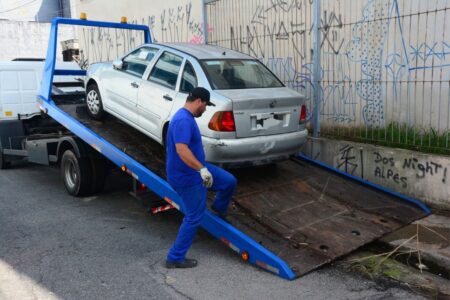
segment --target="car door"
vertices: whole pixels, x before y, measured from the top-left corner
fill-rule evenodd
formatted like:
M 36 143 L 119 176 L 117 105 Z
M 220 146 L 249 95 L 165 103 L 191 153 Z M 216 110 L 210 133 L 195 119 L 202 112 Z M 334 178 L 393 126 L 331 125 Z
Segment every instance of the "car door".
M 162 135 L 162 126 L 169 115 L 172 109 L 173 104 L 177 94 L 176 88 L 181 67 L 183 61 L 182 57 L 168 51 L 164 51 L 160 56 L 152 68 L 147 80 L 142 81 L 138 95 L 138 121 L 139 127 L 149 133 L 157 140 L 161 141 Z
M 136 124 L 138 123 L 137 110 L 137 98 L 139 86 L 141 85 L 143 75 L 147 67 L 159 49 L 152 47 L 144 46 L 133 51 L 122 59 L 122 69 L 117 69 L 111 68 L 110 71 L 103 74 L 102 81 L 103 89 L 108 101 L 104 101 L 106 108 L 118 116 L 128 121 Z
M 188 95 L 194 88 L 198 86 L 198 80 L 194 68 L 187 57 L 183 65 L 182 70 L 180 81 L 179 89 L 177 94 L 172 108 L 172 114 L 176 112 L 179 109 L 185 105 L 186 99 Z

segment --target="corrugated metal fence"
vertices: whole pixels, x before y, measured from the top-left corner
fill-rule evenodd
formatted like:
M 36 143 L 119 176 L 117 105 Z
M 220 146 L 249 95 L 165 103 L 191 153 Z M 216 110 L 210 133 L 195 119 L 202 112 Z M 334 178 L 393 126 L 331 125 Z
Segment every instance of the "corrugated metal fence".
M 208 43 L 234 49 L 257 57 L 267 65 L 289 86 L 303 93 L 307 98 L 310 115 L 313 110 L 313 94 L 318 93 L 320 101 L 320 121 L 321 135 L 433 152 L 450 154 L 450 95 L 449 91 L 450 69 L 450 30 L 446 30 L 450 23 L 447 19 L 450 6 L 447 0 L 366 0 L 362 1 L 346 0 L 321 0 L 321 42 L 320 87 L 315 89 L 313 83 L 313 60 L 312 56 L 313 42 L 313 5 L 315 0 L 216 0 L 205 5 L 208 18 Z

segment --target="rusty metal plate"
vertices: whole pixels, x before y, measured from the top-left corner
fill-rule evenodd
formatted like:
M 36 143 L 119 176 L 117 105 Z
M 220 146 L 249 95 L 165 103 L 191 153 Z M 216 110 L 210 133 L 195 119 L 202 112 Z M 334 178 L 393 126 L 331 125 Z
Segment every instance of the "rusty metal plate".
M 297 276 L 303 275 L 397 229 L 425 216 L 423 211 L 410 205 L 405 202 L 383 192 L 363 185 L 316 166 L 298 161 L 292 160 L 277 165 L 232 171 L 238 179 L 238 189 L 233 209 L 231 209 L 232 224 L 248 234 L 286 262 L 293 269 Z

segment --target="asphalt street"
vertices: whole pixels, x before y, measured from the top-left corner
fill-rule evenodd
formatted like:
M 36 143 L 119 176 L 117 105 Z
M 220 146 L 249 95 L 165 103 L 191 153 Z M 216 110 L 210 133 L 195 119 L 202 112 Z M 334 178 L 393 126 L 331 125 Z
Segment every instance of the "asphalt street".
M 422 299 L 414 293 L 394 286 L 383 286 L 332 266 L 328 266 L 293 281 L 287 281 L 243 262 L 236 254 L 201 229 L 188 255 L 199 260 L 198 268 L 183 270 L 167 270 L 163 264 L 167 251 L 175 237 L 182 217 L 180 213 L 172 211 L 154 215 L 148 214 L 141 204 L 128 195 L 127 186 L 129 179 L 121 174 L 110 174 L 105 192 L 100 195 L 86 198 L 76 198 L 68 195 L 60 178 L 58 169 L 22 163 L 0 172 L 0 299 Z

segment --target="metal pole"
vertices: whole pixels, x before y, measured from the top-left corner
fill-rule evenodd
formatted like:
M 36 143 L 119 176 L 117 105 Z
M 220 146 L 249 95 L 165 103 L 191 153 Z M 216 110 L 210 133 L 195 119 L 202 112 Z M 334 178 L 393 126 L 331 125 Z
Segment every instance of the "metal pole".
M 321 44 L 321 34 L 320 30 L 321 16 L 321 0 L 316 0 L 313 4 L 313 13 L 314 17 L 313 22 L 313 34 L 314 38 L 313 43 L 313 83 L 314 89 L 313 93 L 314 97 L 313 123 L 313 137 L 320 137 L 320 94 L 321 60 L 320 54 Z
M 208 42 L 208 32 L 207 17 L 207 13 L 206 4 L 210 2 L 211 1 L 206 0 L 202 0 L 203 21 L 203 34 L 204 44 L 207 44 Z

